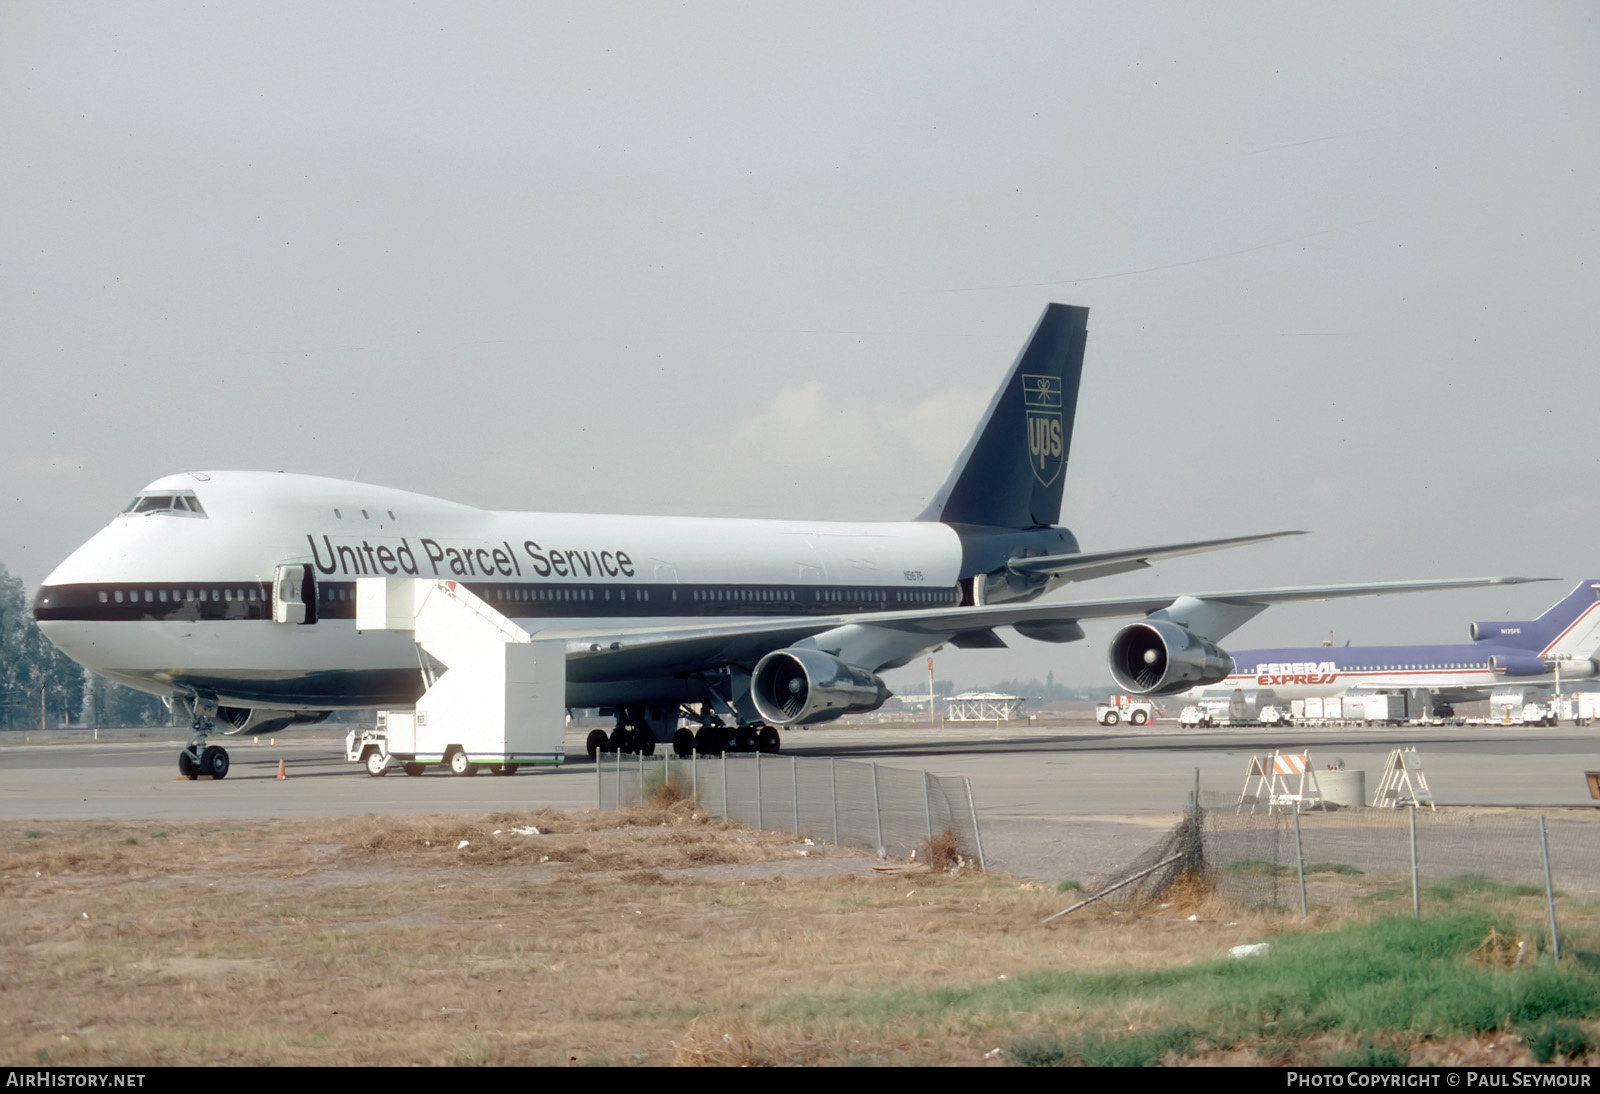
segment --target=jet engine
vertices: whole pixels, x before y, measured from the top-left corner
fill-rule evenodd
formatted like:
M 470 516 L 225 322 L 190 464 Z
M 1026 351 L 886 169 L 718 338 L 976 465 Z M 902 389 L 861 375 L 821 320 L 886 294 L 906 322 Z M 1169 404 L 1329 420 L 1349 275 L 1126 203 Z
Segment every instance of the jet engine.
M 1595 660 L 1582 658 L 1563 658 L 1545 659 L 1533 654 L 1495 654 L 1489 658 L 1491 670 L 1499 675 L 1516 677 L 1542 675 L 1559 670 L 1563 677 L 1569 679 L 1587 678 L 1596 675 L 1597 667 Z
M 298 712 L 258 708 L 239 708 L 223 706 L 217 710 L 217 729 L 226 735 L 275 733 L 293 724 L 310 724 L 324 721 L 332 711 L 308 712 Z
M 1469 635 L 1474 642 L 1491 642 L 1502 639 L 1509 639 L 1516 645 L 1519 637 L 1526 630 L 1538 625 L 1534 621 L 1488 621 L 1488 622 L 1472 622 L 1469 627 Z
M 1114 637 L 1109 648 L 1110 671 L 1115 681 L 1125 691 L 1135 694 L 1169 695 L 1223 681 L 1232 669 L 1232 659 L 1224 650 L 1175 623 L 1159 620 L 1149 620 L 1122 628 Z
M 758 713 L 768 723 L 779 726 L 818 724 L 851 713 L 877 710 L 892 694 L 879 677 L 819 650 L 799 648 L 788 648 L 770 653 L 759 661 L 751 677 L 751 694 Z

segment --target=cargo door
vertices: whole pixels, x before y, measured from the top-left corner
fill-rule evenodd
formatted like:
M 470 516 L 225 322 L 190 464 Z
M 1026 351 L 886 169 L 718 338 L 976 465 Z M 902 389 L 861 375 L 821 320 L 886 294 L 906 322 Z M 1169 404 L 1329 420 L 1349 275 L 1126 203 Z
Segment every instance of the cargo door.
M 310 624 L 316 622 L 316 608 L 317 602 L 314 571 L 311 566 L 304 564 L 285 564 L 276 567 L 272 589 L 274 621 L 281 624 Z

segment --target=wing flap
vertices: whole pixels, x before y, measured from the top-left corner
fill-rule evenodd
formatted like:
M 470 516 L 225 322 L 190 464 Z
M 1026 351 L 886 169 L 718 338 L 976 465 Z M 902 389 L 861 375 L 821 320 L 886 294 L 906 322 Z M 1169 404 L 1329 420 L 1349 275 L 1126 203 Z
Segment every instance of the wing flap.
M 1272 533 L 1089 553 L 1036 556 L 1012 559 L 1006 567 L 1013 573 L 1023 576 L 1044 576 L 1069 581 L 1081 581 L 1148 568 L 1152 561 L 1173 557 L 1203 553 L 1290 536 L 1307 534 L 1302 531 L 1282 531 Z

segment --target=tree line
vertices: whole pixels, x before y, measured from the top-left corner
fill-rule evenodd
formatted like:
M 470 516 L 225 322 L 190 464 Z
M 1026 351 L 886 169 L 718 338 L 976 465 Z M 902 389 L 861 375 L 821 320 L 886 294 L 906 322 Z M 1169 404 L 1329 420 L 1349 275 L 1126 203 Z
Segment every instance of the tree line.
M 118 726 L 167 724 L 169 712 L 159 698 L 109 682 L 85 670 L 60 651 L 43 635 L 32 615 L 24 583 L 0 563 L 0 728 L 11 730 L 57 728 L 67 724 Z
M 990 685 L 984 690 L 1036 699 L 1043 702 L 1066 701 L 1079 701 L 1103 698 L 1107 691 L 1106 686 L 1090 687 L 1063 684 L 1057 681 L 1051 672 L 1044 681 L 1034 678 L 1024 681 L 1017 679 L 1001 680 Z

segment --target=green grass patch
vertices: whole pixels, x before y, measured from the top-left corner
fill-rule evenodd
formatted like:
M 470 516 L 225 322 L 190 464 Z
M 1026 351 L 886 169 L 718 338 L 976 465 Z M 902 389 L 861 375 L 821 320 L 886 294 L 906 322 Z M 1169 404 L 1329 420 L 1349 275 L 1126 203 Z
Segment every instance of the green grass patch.
M 1337 1068 L 1395 1068 L 1408 1066 L 1408 1054 L 1395 1045 L 1375 1042 L 1364 1038 L 1359 1045 L 1351 1049 L 1333 1052 L 1322 1062 L 1322 1066 Z
M 1378 904 L 1402 900 L 1409 904 L 1412 896 L 1412 891 L 1408 884 L 1404 886 L 1386 886 L 1367 893 L 1359 898 L 1362 903 L 1369 904 Z
M 1502 899 L 1544 895 L 1543 886 L 1511 883 L 1489 878 L 1479 874 L 1462 874 L 1443 881 L 1428 883 L 1422 887 L 1423 898 L 1444 902 L 1452 902 L 1461 900 Z
M 1091 1032 L 1069 1037 L 1027 1039 L 1012 1046 L 1010 1058 L 1022 1066 L 1147 1067 L 1161 1065 L 1168 1057 L 1181 1058 L 1192 1054 L 1198 1041 L 1196 1033 L 1187 1027 L 1176 1026 L 1118 1035 L 1109 1035 Z
M 1293 867 L 1258 859 L 1244 859 L 1224 865 L 1217 871 L 1225 876 L 1238 877 L 1279 877 L 1294 874 Z
M 1600 950 L 1585 948 L 1583 943 L 1574 944 L 1574 940 L 1564 929 L 1562 936 L 1562 961 L 1571 963 L 1574 968 L 1589 972 L 1600 972 Z
M 1481 964 L 1468 957 L 1493 928 L 1514 935 L 1510 926 L 1482 913 L 1420 921 L 1391 918 L 1320 933 L 1280 936 L 1267 957 L 1238 960 L 1221 959 L 1194 966 L 1101 972 L 1039 971 L 1001 981 L 918 989 L 829 993 L 788 997 L 772 1007 L 777 1016 L 817 1020 L 849 1017 L 882 1027 L 957 1017 L 1005 1028 L 1025 1013 L 1057 1026 L 1074 1025 L 1073 1034 L 1019 1041 L 1008 1048 L 1007 1057 L 1037 1063 L 1154 1063 L 1165 1053 L 1185 1054 L 1200 1040 L 1219 1047 L 1240 1044 L 1291 1044 L 1321 1033 L 1344 1033 L 1362 1039 L 1364 1056 L 1389 1061 L 1394 1051 L 1384 1046 L 1405 1035 L 1471 1034 L 1548 1021 L 1600 1017 L 1600 974 L 1546 963 L 1510 969 Z M 1162 1024 L 1157 1031 L 1132 1034 L 1092 1028 L 1096 1015 L 1132 1010 Z
M 1222 866 L 1219 872 L 1226 876 L 1241 877 L 1292 877 L 1296 875 L 1294 863 L 1282 864 L 1259 859 L 1246 859 Z M 1360 877 L 1364 872 L 1353 865 L 1333 862 L 1309 863 L 1305 868 L 1306 874 L 1335 874 Z
M 1081 882 L 1076 879 L 1067 879 L 1060 882 L 1056 887 L 1057 892 L 1065 892 L 1081 890 L 1082 886 Z
M 1336 874 L 1350 876 L 1362 876 L 1365 872 L 1351 864 L 1330 862 L 1328 863 L 1317 863 L 1306 866 L 1307 874 Z
M 1537 1023 L 1524 1026 L 1518 1030 L 1536 1061 L 1542 1064 L 1552 1063 L 1559 1058 L 1572 1059 L 1583 1055 L 1595 1048 L 1595 1043 L 1581 1027 L 1552 1019 L 1544 1019 Z

